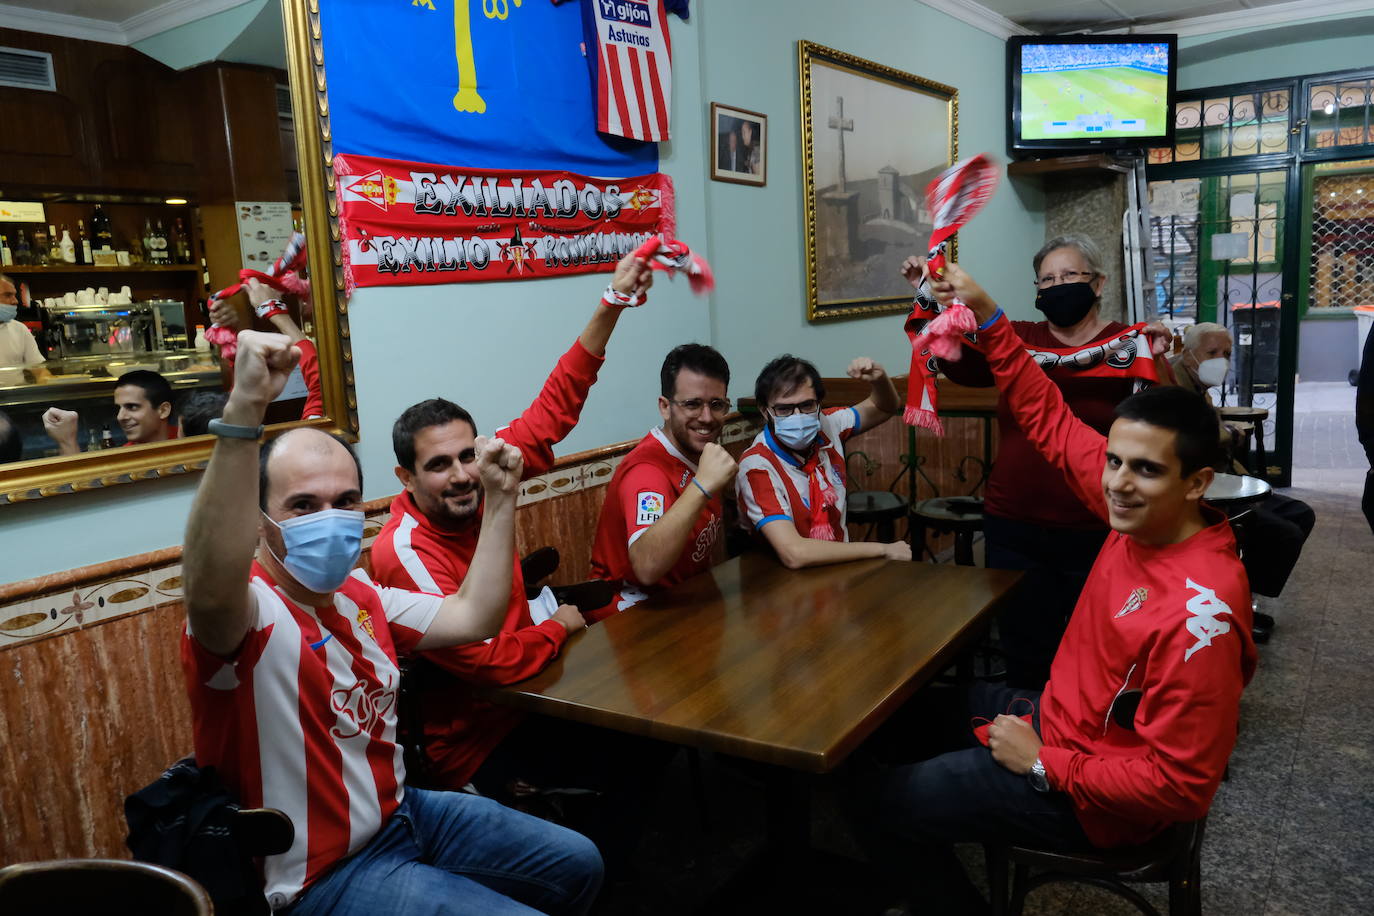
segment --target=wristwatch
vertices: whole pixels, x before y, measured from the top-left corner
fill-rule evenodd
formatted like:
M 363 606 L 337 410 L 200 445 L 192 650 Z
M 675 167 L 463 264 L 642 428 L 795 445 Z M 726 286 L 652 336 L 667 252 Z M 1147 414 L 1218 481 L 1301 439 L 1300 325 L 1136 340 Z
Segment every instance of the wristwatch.
M 1028 781 L 1034 790 L 1041 793 L 1048 793 L 1050 789 L 1045 768 L 1041 760 L 1037 757 L 1027 774 Z
M 264 425 L 251 426 L 232 424 L 225 422 L 218 418 L 210 420 L 207 425 L 208 432 L 219 437 L 256 440 L 261 439 L 265 429 Z

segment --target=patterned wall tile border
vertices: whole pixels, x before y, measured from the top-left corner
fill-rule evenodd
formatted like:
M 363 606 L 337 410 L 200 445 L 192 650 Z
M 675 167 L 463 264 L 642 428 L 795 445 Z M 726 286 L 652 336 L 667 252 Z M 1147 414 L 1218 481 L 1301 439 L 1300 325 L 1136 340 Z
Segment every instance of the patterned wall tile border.
M 0 584 L 0 650 L 90 627 L 182 601 L 181 547 L 175 547 L 8 584 Z M 524 506 L 562 495 L 607 485 L 617 465 L 637 442 L 626 442 L 560 458 L 553 470 L 523 482 L 517 504 Z M 364 550 L 368 549 L 389 517 L 390 497 L 369 501 L 365 506 Z M 734 417 L 723 428 L 722 441 L 727 445 L 754 437 L 759 427 L 757 421 Z

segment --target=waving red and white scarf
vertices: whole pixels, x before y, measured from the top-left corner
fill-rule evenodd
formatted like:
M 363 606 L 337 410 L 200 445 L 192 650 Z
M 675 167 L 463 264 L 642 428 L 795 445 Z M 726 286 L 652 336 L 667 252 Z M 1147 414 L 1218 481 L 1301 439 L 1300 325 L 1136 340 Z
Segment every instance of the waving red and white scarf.
M 908 424 L 933 430 L 943 436 L 943 428 L 937 412 L 935 378 L 938 371 L 937 358 L 958 358 L 961 335 L 975 331 L 977 324 L 971 311 L 958 300 L 943 310 L 931 295 L 927 278 L 917 291 L 912 310 L 904 325 L 912 347 L 912 359 L 908 382 L 908 400 L 903 419 Z M 930 240 L 928 259 L 929 276 L 940 277 L 945 265 L 945 250 L 948 240 L 990 199 L 998 180 L 997 166 L 986 155 L 980 154 L 955 164 L 935 178 L 926 188 L 926 200 L 934 225 Z

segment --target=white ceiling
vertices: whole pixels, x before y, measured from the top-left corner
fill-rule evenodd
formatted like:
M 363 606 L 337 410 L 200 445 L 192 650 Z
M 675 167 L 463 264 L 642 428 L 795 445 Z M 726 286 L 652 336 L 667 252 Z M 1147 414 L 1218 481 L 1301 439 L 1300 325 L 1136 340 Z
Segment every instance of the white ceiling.
M 1374 0 L 915 0 L 1001 38 L 1016 34 L 1117 31 L 1157 31 L 1192 36 L 1235 30 L 1268 28 L 1328 16 L 1374 14 Z M 169 30 L 242 5 L 253 0 L 0 0 L 0 25 L 16 29 L 130 45 Z M 265 43 L 248 32 L 275 26 L 274 16 L 258 15 L 239 39 L 227 39 L 225 47 Z
M 1206 16 L 1227 15 L 1235 18 L 1237 27 L 1242 26 L 1249 12 L 1260 7 L 1290 4 L 1292 0 L 980 0 L 982 5 L 1021 26 L 1042 34 L 1128 28 L 1139 31 L 1145 26 Z M 1321 4 L 1302 4 L 1308 10 Z

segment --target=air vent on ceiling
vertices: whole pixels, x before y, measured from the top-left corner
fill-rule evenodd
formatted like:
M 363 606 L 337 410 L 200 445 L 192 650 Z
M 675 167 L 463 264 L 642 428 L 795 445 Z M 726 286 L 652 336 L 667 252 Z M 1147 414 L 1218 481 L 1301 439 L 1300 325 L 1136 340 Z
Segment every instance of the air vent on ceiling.
M 288 84 L 276 84 L 276 108 L 279 119 L 286 122 L 291 122 L 293 119 L 290 91 Z
M 0 47 L 0 86 L 50 91 L 56 90 L 51 53 L 8 47 Z

